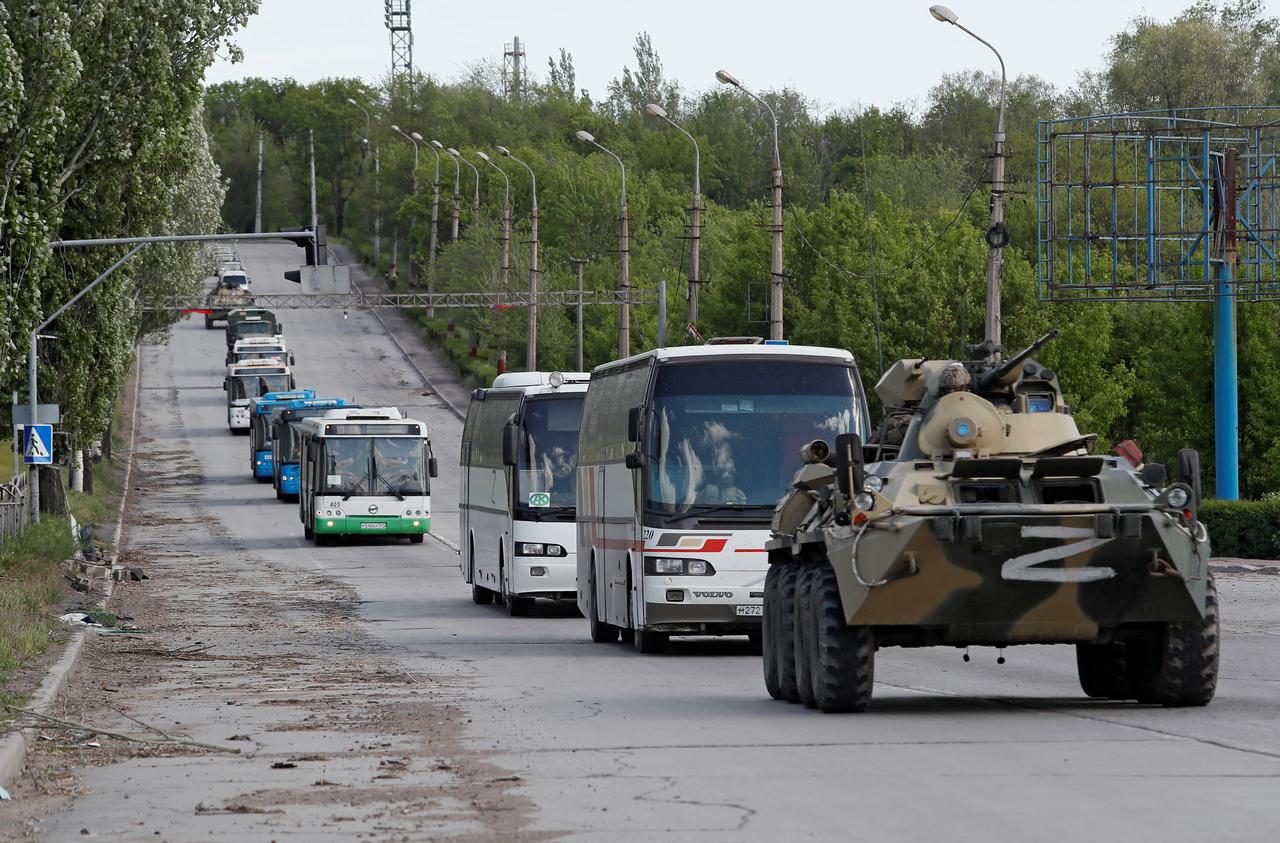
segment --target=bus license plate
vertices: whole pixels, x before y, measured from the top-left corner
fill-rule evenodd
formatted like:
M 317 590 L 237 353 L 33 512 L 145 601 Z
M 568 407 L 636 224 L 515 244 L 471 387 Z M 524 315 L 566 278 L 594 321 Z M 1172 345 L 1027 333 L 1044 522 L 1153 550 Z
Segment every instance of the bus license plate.
M 382 522 L 361 522 L 361 529 L 376 530 L 386 530 L 386 524 Z
M 763 605 L 736 605 L 736 616 L 759 617 L 763 616 Z

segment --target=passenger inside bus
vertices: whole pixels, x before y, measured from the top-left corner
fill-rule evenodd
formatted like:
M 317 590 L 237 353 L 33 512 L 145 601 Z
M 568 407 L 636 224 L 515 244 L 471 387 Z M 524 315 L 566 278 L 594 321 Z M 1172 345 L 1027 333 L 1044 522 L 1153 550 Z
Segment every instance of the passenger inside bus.
M 550 494 L 550 507 L 574 506 L 576 502 L 575 473 L 577 458 L 578 429 L 580 425 L 582 403 L 581 399 L 554 399 L 528 402 L 523 412 L 525 436 L 521 456 L 521 487 L 518 500 L 528 502 L 530 492 L 546 492 Z

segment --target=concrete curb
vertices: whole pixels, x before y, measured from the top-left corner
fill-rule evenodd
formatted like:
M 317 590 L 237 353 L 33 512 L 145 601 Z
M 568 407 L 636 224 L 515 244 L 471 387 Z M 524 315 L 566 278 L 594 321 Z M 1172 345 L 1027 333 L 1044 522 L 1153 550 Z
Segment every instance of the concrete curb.
M 29 702 L 28 709 L 42 714 L 48 714 L 62 691 L 71 672 L 77 664 L 88 631 L 80 628 L 72 636 L 58 661 L 52 666 Z M 113 593 L 123 527 L 123 519 L 136 453 L 137 425 L 141 378 L 141 350 L 139 346 L 135 370 L 135 385 L 131 415 L 130 443 L 113 541 L 113 554 L 111 558 L 112 575 L 107 577 L 102 598 L 97 605 L 104 608 Z M 0 739 L 0 786 L 5 785 L 24 769 L 27 749 L 38 732 L 36 727 L 27 727 Z

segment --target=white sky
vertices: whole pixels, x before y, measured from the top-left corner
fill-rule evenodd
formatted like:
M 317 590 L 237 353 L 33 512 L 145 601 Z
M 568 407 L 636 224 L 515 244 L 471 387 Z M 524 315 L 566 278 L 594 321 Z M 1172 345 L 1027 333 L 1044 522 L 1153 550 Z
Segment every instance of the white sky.
M 501 62 L 503 46 L 518 34 L 526 46 L 528 67 L 537 78 L 546 78 L 547 59 L 564 47 L 573 55 L 578 81 L 598 101 L 625 64 L 634 68 L 633 44 L 636 33 L 647 30 L 670 78 L 677 79 L 688 92 L 715 86 L 714 71 L 722 66 L 755 90 L 791 86 L 830 109 L 865 104 L 920 103 L 942 73 L 970 68 L 997 69 L 995 58 L 982 44 L 928 15 L 929 0 L 814 0 L 785 3 L 742 0 L 732 3 L 719 0 L 523 0 L 485 0 L 481 3 L 418 0 L 413 3 L 414 63 L 422 71 L 444 81 L 460 76 L 471 63 L 486 58 Z M 336 75 L 378 79 L 389 69 L 390 44 L 383 22 L 383 0 L 262 0 L 262 10 L 236 39 L 246 55 L 241 65 L 219 60 L 207 73 L 208 82 L 250 77 L 292 77 L 305 83 Z M 1109 38 L 1136 15 L 1171 18 L 1192 0 L 949 0 L 961 22 L 1001 49 L 1011 77 L 1032 72 L 1065 89 L 1073 84 L 1080 70 L 1099 66 Z M 1280 0 L 1267 0 L 1270 15 Z M 782 21 L 770 18 L 779 9 Z

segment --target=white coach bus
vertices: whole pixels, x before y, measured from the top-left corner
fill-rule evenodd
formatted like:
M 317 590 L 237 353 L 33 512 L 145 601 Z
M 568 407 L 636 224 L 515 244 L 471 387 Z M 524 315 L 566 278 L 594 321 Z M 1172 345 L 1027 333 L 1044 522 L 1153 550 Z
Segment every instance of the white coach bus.
M 589 377 L 586 373 L 526 372 L 499 375 L 490 389 L 476 389 L 470 402 L 462 438 L 460 465 L 460 563 L 464 580 L 472 585 L 472 601 L 482 605 L 502 600 L 511 615 L 527 615 L 535 598 L 574 599 L 576 592 L 575 468 L 579 426 Z
M 615 641 L 623 631 L 641 652 L 662 652 L 670 635 L 745 634 L 759 642 L 771 518 L 776 502 L 792 481 L 802 446 L 819 437 L 832 442 L 838 433 L 868 433 L 868 409 L 853 357 L 845 350 L 759 342 L 755 337 L 709 341 L 705 346 L 660 349 L 600 366 L 593 370 L 580 433 L 577 490 L 578 602 L 596 642 Z

